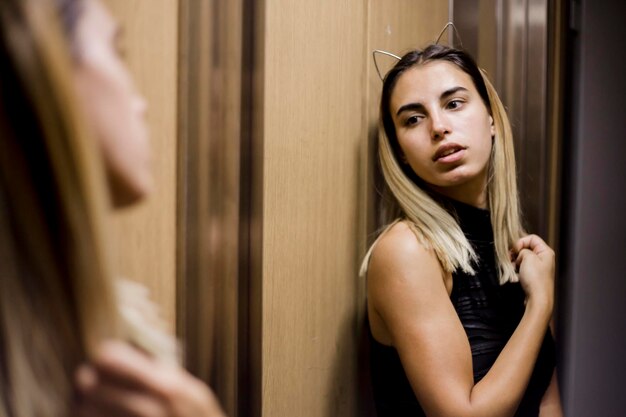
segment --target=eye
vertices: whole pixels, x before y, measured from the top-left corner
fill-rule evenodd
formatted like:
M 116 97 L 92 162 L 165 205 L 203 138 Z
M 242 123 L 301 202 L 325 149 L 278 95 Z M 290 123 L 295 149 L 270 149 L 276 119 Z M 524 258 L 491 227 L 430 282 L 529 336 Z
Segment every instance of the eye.
M 423 116 L 417 115 L 413 115 L 409 117 L 404 121 L 405 126 L 413 126 L 419 123 L 422 117 Z
M 459 99 L 454 99 L 447 103 L 447 108 L 452 109 L 452 110 L 457 109 L 461 107 L 463 103 L 463 101 Z

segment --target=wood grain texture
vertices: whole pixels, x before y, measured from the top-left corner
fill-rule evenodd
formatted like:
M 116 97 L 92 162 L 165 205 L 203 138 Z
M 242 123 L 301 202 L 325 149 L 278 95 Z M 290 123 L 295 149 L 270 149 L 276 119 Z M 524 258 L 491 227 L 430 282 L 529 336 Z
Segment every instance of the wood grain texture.
M 115 238 L 115 270 L 121 276 L 142 282 L 150 289 L 152 298 L 160 305 L 163 315 L 173 330 L 175 321 L 175 256 L 176 174 L 177 72 L 177 30 L 178 2 L 169 0 L 105 0 L 108 6 L 123 28 L 123 44 L 126 51 L 127 61 L 139 89 L 144 95 L 149 105 L 147 119 L 151 134 L 153 157 L 153 172 L 156 186 L 155 191 L 147 200 L 136 207 L 124 210 L 116 215 L 114 226 Z
M 496 76 L 498 72 L 498 59 L 497 54 L 498 32 L 498 28 L 497 24 L 483 24 L 478 31 L 478 53 L 475 59 L 479 64 L 487 73 L 494 84 L 497 82 Z M 497 15 L 498 11 L 497 4 L 498 0 L 480 0 L 479 5 L 479 22 L 497 22 Z
M 243 126 L 242 105 L 242 48 L 243 2 L 239 0 L 214 0 L 207 2 L 180 0 L 180 67 L 179 102 L 180 118 L 179 129 L 180 151 L 179 182 L 178 313 L 179 333 L 183 338 L 186 348 L 186 366 L 195 374 L 211 385 L 227 414 L 232 417 L 244 415 L 239 409 L 240 379 L 246 379 L 246 361 L 240 366 L 240 350 L 246 350 L 246 339 L 239 334 L 245 334 L 246 323 L 241 317 L 240 310 L 245 311 L 245 296 L 240 295 L 240 221 L 245 222 L 240 215 L 240 175 L 241 139 Z
M 267 2 L 265 26 L 264 113 L 263 304 L 263 416 L 355 416 L 356 402 L 355 317 L 357 301 L 357 222 L 359 206 L 357 199 L 358 169 L 358 144 L 365 134 L 362 122 L 365 55 L 365 2 L 323 0 L 314 2 Z

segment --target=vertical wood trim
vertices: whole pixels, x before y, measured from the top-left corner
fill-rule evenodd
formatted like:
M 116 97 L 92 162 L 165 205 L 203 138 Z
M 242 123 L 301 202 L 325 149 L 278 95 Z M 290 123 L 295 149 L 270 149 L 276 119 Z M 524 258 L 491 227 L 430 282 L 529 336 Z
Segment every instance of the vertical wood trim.
M 553 249 L 559 247 L 558 237 L 560 233 L 559 227 L 560 221 L 561 181 L 563 130 L 565 69 L 566 35 L 567 26 L 565 0 L 550 0 L 549 7 L 548 27 L 549 31 L 548 56 L 548 138 L 549 145 L 548 156 L 548 173 L 549 181 L 548 186 L 547 241 Z
M 264 260 L 263 256 L 264 226 L 263 217 L 265 201 L 264 184 L 265 180 L 264 157 L 265 138 L 264 131 L 265 110 L 263 106 L 265 93 L 264 84 L 265 72 L 266 0 L 250 0 L 255 6 L 255 37 L 254 66 L 252 74 L 253 82 L 252 90 L 253 112 L 253 132 L 250 148 L 254 158 L 251 162 L 251 195 L 250 254 L 251 266 L 250 277 L 251 281 L 250 288 L 250 363 L 252 392 L 250 398 L 252 409 L 249 415 L 253 417 L 261 417 L 263 408 L 264 392 L 262 383 L 263 373 L 263 340 L 264 336 L 263 309 L 263 280 Z
M 189 206 L 187 190 L 188 150 L 188 126 L 183 121 L 188 112 L 189 103 L 187 98 L 189 88 L 188 79 L 189 63 L 187 57 L 187 50 L 189 46 L 189 31 L 182 28 L 190 24 L 188 2 L 180 0 L 179 4 L 178 59 L 179 74 L 178 79 L 178 91 L 177 104 L 179 117 L 177 123 L 177 170 L 176 177 L 177 187 L 176 210 L 176 325 L 176 333 L 179 338 L 188 339 L 186 324 L 188 319 L 188 311 L 186 307 L 187 277 L 188 266 L 186 260 L 189 255 L 187 223 Z
M 243 417 L 262 417 L 263 392 L 262 383 L 263 365 L 262 361 L 263 315 L 262 309 L 263 291 L 263 235 L 264 129 L 264 82 L 265 20 L 266 0 L 243 0 L 242 64 L 241 129 L 241 160 L 240 255 L 239 264 L 240 270 L 239 337 L 240 341 L 239 360 L 240 367 L 239 400 L 239 415 Z
M 181 43 L 179 57 L 181 68 L 179 104 L 181 110 L 179 124 L 181 168 L 179 172 L 179 257 L 178 261 L 179 327 L 186 349 L 186 364 L 192 372 L 210 384 L 220 400 L 225 411 L 231 416 L 238 416 L 240 356 L 240 302 L 240 244 L 241 152 L 242 44 L 243 2 L 239 0 L 215 0 L 200 2 L 189 0 L 180 0 L 181 15 L 179 39 Z
M 214 355 L 214 325 L 213 321 L 215 304 L 214 288 L 210 288 L 212 283 L 205 278 L 209 270 L 208 259 L 203 252 L 207 248 L 206 223 L 208 192 L 208 176 L 203 171 L 203 162 L 208 150 L 206 131 L 201 116 L 210 114 L 210 108 L 206 95 L 198 92 L 207 90 L 208 84 L 205 74 L 209 67 L 211 33 L 207 30 L 210 17 L 206 2 L 194 2 L 190 0 L 180 0 L 179 45 L 179 101 L 178 141 L 179 149 L 178 194 L 178 251 L 177 255 L 178 321 L 178 332 L 184 344 L 186 365 L 194 374 L 207 382 L 211 382 L 211 372 Z M 198 294 L 207 292 L 201 301 Z
M 378 77 L 374 67 L 372 56 L 372 40 L 369 31 L 372 9 L 372 0 L 368 0 L 363 19 L 363 33 L 367 35 L 363 47 L 365 84 L 362 107 L 362 134 L 359 142 L 358 175 L 359 182 L 357 204 L 360 205 L 357 234 L 357 271 L 360 266 L 360 262 L 372 241 L 372 237 L 376 228 L 376 205 L 378 200 L 374 191 L 374 173 L 376 157 L 375 146 L 377 135 L 372 135 L 372 124 L 375 130 L 377 123 L 370 120 L 370 113 L 372 90 L 370 82 L 371 76 Z M 357 355 L 357 403 L 356 414 L 361 417 L 375 417 L 375 408 L 371 386 L 371 376 L 369 362 L 369 355 L 368 332 L 365 326 L 366 306 L 366 281 L 364 277 L 359 277 L 355 296 L 357 309 L 357 339 L 356 343 Z

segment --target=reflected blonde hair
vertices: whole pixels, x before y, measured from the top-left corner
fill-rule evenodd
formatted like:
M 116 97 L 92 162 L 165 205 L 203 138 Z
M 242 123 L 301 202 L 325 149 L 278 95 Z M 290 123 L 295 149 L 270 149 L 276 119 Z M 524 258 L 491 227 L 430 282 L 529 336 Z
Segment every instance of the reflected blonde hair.
M 77 366 L 90 357 L 103 339 L 120 338 L 131 341 L 141 340 L 140 330 L 129 327 L 119 310 L 108 257 L 105 217 L 110 205 L 102 162 L 96 142 L 84 125 L 74 93 L 72 59 L 56 5 L 49 0 L 3 0 L 0 4 L 0 346 L 0 417 L 67 417 L 73 390 L 73 375 Z
M 516 241 L 525 234 L 521 224 L 520 206 L 518 196 L 512 131 L 505 109 L 494 88 L 484 71 L 480 70 L 471 57 L 463 51 L 440 45 L 430 45 L 422 51 L 418 50 L 407 52 L 385 77 L 381 102 L 379 130 L 379 160 L 385 183 L 391 195 L 387 202 L 387 212 L 406 220 L 422 244 L 433 250 L 444 270 L 451 273 L 459 269 L 470 274 L 475 273 L 473 264 L 476 260 L 476 254 L 453 215 L 448 212 L 425 187 L 423 181 L 405 164 L 401 163 L 401 154 L 389 108 L 390 98 L 398 78 L 409 68 L 437 60 L 451 63 L 469 75 L 493 119 L 495 128 L 491 157 L 489 162 L 487 191 L 488 203 L 494 234 L 494 243 L 500 283 L 515 282 L 519 280 L 510 259 L 509 250 Z M 361 274 L 365 274 L 371 253 L 376 243 L 374 242 L 362 263 Z M 387 218 L 393 226 L 397 218 Z

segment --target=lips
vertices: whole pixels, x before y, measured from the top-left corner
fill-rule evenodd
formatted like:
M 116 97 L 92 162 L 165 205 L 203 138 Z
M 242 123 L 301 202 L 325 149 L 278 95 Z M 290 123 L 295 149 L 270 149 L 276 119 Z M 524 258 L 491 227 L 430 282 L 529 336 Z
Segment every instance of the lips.
M 447 143 L 440 146 L 431 160 L 435 161 L 453 154 L 467 148 L 455 143 Z

